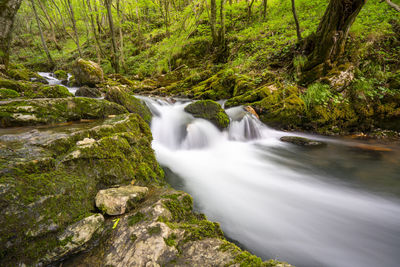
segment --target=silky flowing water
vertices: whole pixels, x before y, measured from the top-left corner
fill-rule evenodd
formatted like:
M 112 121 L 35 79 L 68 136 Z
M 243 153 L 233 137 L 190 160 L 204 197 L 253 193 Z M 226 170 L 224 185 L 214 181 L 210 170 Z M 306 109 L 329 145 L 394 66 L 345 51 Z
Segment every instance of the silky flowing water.
M 280 137 L 293 134 L 273 130 L 239 107 L 226 110 L 231 119 L 230 128 L 222 132 L 207 121 L 195 118 L 183 110 L 189 101 L 170 102 L 155 98 L 141 97 L 153 113 L 151 125 L 154 140 L 153 145 L 159 163 L 164 167 L 169 183 L 175 188 L 183 190 L 193 195 L 197 211 L 205 213 L 210 220 L 219 222 L 226 235 L 240 246 L 265 259 L 271 258 L 286 261 L 300 267 L 375 267 L 379 266 L 398 267 L 400 260 L 400 148 L 398 144 L 384 145 L 341 138 L 331 138 L 299 134 L 294 134 L 327 142 L 327 146 L 318 148 L 300 147 L 279 141 Z M 48 73 L 41 73 L 52 85 L 61 83 Z M 68 88 L 73 94 L 78 88 Z
M 400 150 L 398 145 L 386 146 L 345 139 L 338 139 L 315 136 L 305 136 L 325 141 L 328 146 L 312 149 L 281 142 L 279 137 L 290 134 L 274 130 L 264 125 L 253 116 L 240 107 L 226 110 L 232 121 L 228 130 L 221 132 L 208 121 L 193 118 L 190 114 L 184 112 L 185 102 L 170 103 L 166 101 L 141 97 L 147 104 L 154 114 L 151 126 L 154 139 L 153 146 L 159 163 L 165 168 L 168 180 L 174 187 L 188 192 L 193 196 L 197 210 L 206 214 L 210 220 L 219 222 L 226 235 L 244 248 L 265 259 L 271 258 L 286 261 L 297 266 L 316 266 L 355 267 L 382 266 L 391 267 L 400 266 Z

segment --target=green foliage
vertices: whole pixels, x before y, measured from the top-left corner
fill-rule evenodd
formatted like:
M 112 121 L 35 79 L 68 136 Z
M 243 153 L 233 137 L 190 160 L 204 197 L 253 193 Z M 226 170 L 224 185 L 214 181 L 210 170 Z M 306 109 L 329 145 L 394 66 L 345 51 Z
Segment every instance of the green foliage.
M 305 93 L 300 96 L 301 98 L 304 102 L 307 108 L 309 109 L 313 106 L 318 105 L 327 105 L 328 100 L 332 97 L 332 94 L 330 90 L 330 86 L 325 84 L 318 83 L 314 83 L 308 87 Z
M 133 226 L 139 222 L 145 219 L 145 215 L 143 213 L 139 212 L 138 212 L 133 215 L 128 217 L 128 224 L 129 226 Z

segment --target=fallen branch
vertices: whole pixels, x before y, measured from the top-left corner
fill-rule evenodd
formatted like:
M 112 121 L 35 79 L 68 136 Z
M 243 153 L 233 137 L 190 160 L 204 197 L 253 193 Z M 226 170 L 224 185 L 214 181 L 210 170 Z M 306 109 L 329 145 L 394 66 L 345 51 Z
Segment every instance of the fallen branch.
M 384 1 L 391 7 L 397 11 L 400 12 L 400 6 L 394 3 L 389 0 L 382 0 L 379 2 L 384 2 Z

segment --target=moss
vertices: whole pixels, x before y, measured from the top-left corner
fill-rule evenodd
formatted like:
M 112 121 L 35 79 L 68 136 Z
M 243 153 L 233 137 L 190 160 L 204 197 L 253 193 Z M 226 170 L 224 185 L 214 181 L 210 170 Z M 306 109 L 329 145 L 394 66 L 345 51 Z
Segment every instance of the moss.
M 0 78 L 0 88 L 11 89 L 16 91 L 20 93 L 23 92 L 27 91 L 30 88 L 24 82 L 20 82 L 6 79 Z
M 135 242 L 137 239 L 137 235 L 135 234 L 131 234 L 130 238 L 131 242 Z
M 139 212 L 138 212 L 133 215 L 128 217 L 128 225 L 131 226 L 132 226 L 145 219 L 145 215 L 143 213 Z
M 268 96 L 271 92 L 271 88 L 275 88 L 274 85 L 266 85 L 252 91 L 248 91 L 241 95 L 236 96 L 227 100 L 225 103 L 225 107 L 228 108 L 241 105 L 246 105 L 259 101 Z
M 58 85 L 55 85 L 51 86 L 41 86 L 33 98 L 59 98 L 70 97 L 74 95 L 70 93 L 66 87 Z
M 149 227 L 147 230 L 148 234 L 151 235 L 157 235 L 161 233 L 161 228 L 159 224 L 153 227 Z
M 125 107 L 129 112 L 138 114 L 148 123 L 150 123 L 152 116 L 151 112 L 150 111 L 146 105 L 144 104 L 138 99 L 133 96 L 128 94 L 125 90 L 115 86 L 107 90 L 106 99 L 121 105 Z
M 15 98 L 19 97 L 20 95 L 19 93 L 14 90 L 10 89 L 8 89 L 0 88 L 0 99 Z
M 54 75 L 57 79 L 62 80 L 67 80 L 68 78 L 68 73 L 63 70 L 58 70 L 54 72 Z
M 230 121 L 228 116 L 222 108 L 218 103 L 211 100 L 201 100 L 190 104 L 183 109 L 197 118 L 202 118 L 208 120 L 220 129 L 224 129 L 228 127 Z
M 32 75 L 30 71 L 26 69 L 17 69 L 11 68 L 7 70 L 7 72 L 8 76 L 16 80 L 20 80 L 29 81 Z
M 177 245 L 176 239 L 177 237 L 175 233 L 173 233 L 169 235 L 168 238 L 164 238 L 164 240 L 167 246 L 174 247 Z

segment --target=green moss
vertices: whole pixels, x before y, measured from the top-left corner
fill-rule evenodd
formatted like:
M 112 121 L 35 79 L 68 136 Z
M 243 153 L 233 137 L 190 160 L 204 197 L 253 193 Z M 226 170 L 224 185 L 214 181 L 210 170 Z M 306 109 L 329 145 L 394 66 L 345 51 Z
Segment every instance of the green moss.
M 0 99 L 15 98 L 19 97 L 20 95 L 19 93 L 14 90 L 10 89 L 8 89 L 0 88 Z
M 176 239 L 177 237 L 175 233 L 173 233 L 169 235 L 168 238 L 164 238 L 164 240 L 167 245 L 168 246 L 173 247 L 177 245 Z
M 161 228 L 159 224 L 153 227 L 149 227 L 147 230 L 148 234 L 151 235 L 156 235 L 161 233 Z
M 135 242 L 137 239 L 137 235 L 135 234 L 131 234 L 130 238 L 131 242 Z
M 121 105 L 125 107 L 129 112 L 138 114 L 149 124 L 152 118 L 152 115 L 150 111 L 147 106 L 140 101 L 140 100 L 129 94 L 123 89 L 122 89 L 118 87 L 113 87 L 107 90 L 106 99 L 112 102 L 114 102 Z
M 133 215 L 128 217 L 128 225 L 131 226 L 132 226 L 145 219 L 145 215 L 143 213 L 139 212 L 138 212 Z
M 54 72 L 54 75 L 57 79 L 62 80 L 67 80 L 68 78 L 68 73 L 63 70 L 58 70 Z
M 58 85 L 54 85 L 52 86 L 41 86 L 33 97 L 34 98 L 58 98 L 71 97 L 74 95 L 70 93 L 66 87 Z
M 190 104 L 183 109 L 197 118 L 202 118 L 208 120 L 220 129 L 224 129 L 228 127 L 230 122 L 229 118 L 225 112 L 222 108 L 218 103 L 211 100 L 201 100 Z

